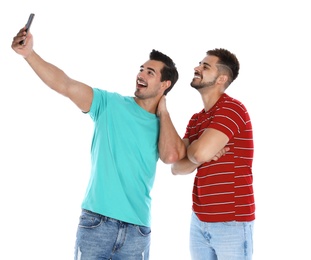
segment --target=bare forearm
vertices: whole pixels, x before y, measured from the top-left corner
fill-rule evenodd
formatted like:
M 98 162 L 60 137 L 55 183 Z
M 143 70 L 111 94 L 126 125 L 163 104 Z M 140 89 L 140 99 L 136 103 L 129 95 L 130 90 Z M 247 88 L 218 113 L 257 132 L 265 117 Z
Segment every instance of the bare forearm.
M 207 128 L 201 136 L 196 140 L 191 143 L 187 148 L 187 155 L 190 161 L 197 164 L 201 164 L 213 160 L 222 156 L 226 151 L 225 147 L 230 139 L 224 133 L 218 130 L 210 128 Z
M 57 92 L 67 97 L 74 103 L 84 112 L 89 111 L 92 101 L 93 97 L 93 89 L 89 86 L 81 82 L 79 82 L 68 77 L 62 70 L 55 66 L 47 62 L 40 57 L 33 49 L 33 38 L 31 32 L 26 33 L 26 27 L 23 27 L 17 34 L 14 38 L 11 46 L 15 52 L 22 56 L 28 63 L 34 71 L 45 84 L 52 89 Z M 24 40 L 25 44 L 21 45 L 20 41 Z
M 186 157 L 171 165 L 171 170 L 172 174 L 177 175 L 183 175 L 191 173 L 195 170 L 196 170 L 199 165 L 193 163 Z
M 25 59 L 34 71 L 44 83 L 52 89 L 61 94 L 67 96 L 66 93 L 66 86 L 70 83 L 70 79 L 62 70 L 55 66 L 49 63 L 44 60 L 34 51 L 32 51 L 32 53 L 25 58 Z
M 187 156 L 188 160 L 192 162 L 194 164 L 198 164 L 201 163 L 197 160 L 202 159 L 196 154 L 198 154 L 200 150 L 198 149 L 197 140 L 194 140 L 187 148 Z M 204 154 L 204 158 L 206 161 L 210 161 L 210 158 L 206 158 L 206 154 Z M 203 162 L 204 161 L 200 162 L 203 163 Z
M 52 64 L 49 63 L 44 60 L 37 54 L 33 51 L 30 55 L 24 58 L 43 82 L 49 87 L 60 94 L 68 98 L 79 107 L 79 109 L 85 112 L 89 111 L 91 104 L 93 96 L 93 92 L 91 88 L 83 83 L 77 81 L 70 78 L 60 69 Z
M 159 149 L 160 157 L 163 162 L 169 164 L 173 163 L 181 159 L 186 156 L 186 149 L 185 145 L 182 140 L 179 136 L 171 120 L 170 116 L 168 112 L 162 112 L 160 116 L 160 132 L 158 145 Z

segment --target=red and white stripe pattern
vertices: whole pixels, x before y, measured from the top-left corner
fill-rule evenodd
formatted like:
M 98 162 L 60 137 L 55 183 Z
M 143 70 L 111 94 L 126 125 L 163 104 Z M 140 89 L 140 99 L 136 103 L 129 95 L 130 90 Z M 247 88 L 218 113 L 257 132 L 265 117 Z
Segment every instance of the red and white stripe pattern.
M 201 221 L 210 222 L 237 221 L 251 221 L 255 219 L 255 206 L 253 190 L 253 184 L 252 167 L 254 147 L 253 144 L 253 135 L 251 121 L 248 113 L 244 105 L 240 102 L 230 97 L 224 93 L 210 111 L 205 112 L 204 108 L 200 113 L 194 114 L 188 124 L 184 138 L 188 138 L 190 143 L 199 138 L 206 128 L 213 128 L 223 132 L 229 137 L 229 141 L 227 145 L 231 150 L 217 161 L 202 164 L 197 170 L 193 188 L 193 210 Z

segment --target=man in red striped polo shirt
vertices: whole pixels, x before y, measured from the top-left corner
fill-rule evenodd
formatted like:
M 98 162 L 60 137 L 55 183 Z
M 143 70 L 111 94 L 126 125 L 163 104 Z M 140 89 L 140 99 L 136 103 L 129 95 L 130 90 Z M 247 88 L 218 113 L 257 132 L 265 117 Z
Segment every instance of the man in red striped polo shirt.
M 193 209 L 190 232 L 190 252 L 193 260 L 252 260 L 253 244 L 253 228 L 255 216 L 255 207 L 253 189 L 252 164 L 254 151 L 252 125 L 248 111 L 242 103 L 226 94 L 225 91 L 228 87 L 237 77 L 239 73 L 239 62 L 235 55 L 227 50 L 219 48 L 207 51 L 206 56 L 193 71 L 195 71 L 191 86 L 200 93 L 205 107 L 199 112 L 194 114 L 189 121 L 183 140 L 187 148 L 187 157 L 172 165 L 172 174 L 187 174 L 197 170 L 194 182 L 192 198 L 193 198 Z M 219 153 L 225 146 L 228 150 L 224 156 Z

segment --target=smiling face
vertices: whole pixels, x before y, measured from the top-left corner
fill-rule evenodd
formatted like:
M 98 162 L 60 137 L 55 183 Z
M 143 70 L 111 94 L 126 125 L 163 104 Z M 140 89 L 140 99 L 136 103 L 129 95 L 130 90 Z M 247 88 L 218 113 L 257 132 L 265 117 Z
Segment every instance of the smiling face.
M 161 97 L 162 96 L 165 89 L 163 87 L 165 83 L 166 82 L 161 82 L 161 69 L 162 69 L 164 65 L 162 62 L 153 60 L 149 60 L 143 64 L 140 68 L 140 71 L 137 76 L 136 85 L 136 90 L 134 94 L 135 94 L 136 98 L 141 99 L 153 99 L 157 97 Z
M 216 65 L 218 60 L 218 57 L 214 56 L 206 56 L 199 64 L 199 66 L 195 67 L 194 70 L 195 70 L 194 77 L 191 83 L 191 86 L 196 89 L 200 89 L 213 86 L 216 82 L 219 75 L 218 69 Z

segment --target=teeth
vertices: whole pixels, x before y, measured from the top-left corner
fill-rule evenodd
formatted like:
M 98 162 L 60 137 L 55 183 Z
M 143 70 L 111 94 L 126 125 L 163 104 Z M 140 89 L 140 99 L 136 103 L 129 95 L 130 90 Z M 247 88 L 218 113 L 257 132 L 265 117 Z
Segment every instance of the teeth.
M 138 84 L 145 86 L 146 86 L 146 83 L 139 80 L 138 81 L 137 80 Z

